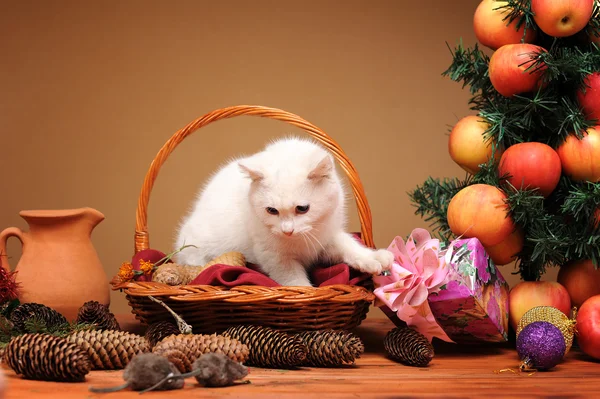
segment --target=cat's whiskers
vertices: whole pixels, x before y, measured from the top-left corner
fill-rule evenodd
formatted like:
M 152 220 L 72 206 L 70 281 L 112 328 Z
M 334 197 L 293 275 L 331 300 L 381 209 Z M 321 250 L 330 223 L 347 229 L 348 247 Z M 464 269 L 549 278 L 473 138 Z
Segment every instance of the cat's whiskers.
M 318 252 L 317 248 L 313 242 L 310 235 L 308 235 L 308 231 L 303 231 L 298 233 L 305 239 L 307 243 L 307 249 L 311 249 L 308 246 L 308 244 L 309 242 L 312 247 L 313 251 L 315 255 L 315 257 L 318 256 Z
M 306 231 L 306 233 L 308 236 L 313 238 L 321 247 L 323 251 L 325 251 L 325 247 L 323 246 L 321 242 L 316 235 L 309 231 Z

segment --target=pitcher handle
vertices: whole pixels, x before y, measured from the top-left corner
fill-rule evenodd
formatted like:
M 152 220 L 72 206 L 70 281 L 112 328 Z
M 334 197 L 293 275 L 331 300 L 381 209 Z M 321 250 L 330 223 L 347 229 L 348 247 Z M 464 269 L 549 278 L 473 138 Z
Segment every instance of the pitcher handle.
M 9 237 L 17 237 L 23 246 L 24 235 L 23 231 L 16 227 L 9 227 L 0 232 L 0 265 L 10 272 L 11 268 L 8 261 L 8 257 L 7 253 L 6 248 L 7 241 Z M 4 258 L 7 260 L 4 262 Z

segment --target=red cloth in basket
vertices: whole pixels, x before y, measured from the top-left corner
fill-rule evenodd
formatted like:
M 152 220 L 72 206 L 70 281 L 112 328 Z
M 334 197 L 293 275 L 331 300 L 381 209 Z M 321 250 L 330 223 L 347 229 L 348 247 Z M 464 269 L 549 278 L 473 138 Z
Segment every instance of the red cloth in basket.
M 281 285 L 262 272 L 259 265 L 248 263 L 246 267 L 221 264 L 215 264 L 202 271 L 189 285 L 205 285 L 224 286 L 229 288 L 241 285 L 253 285 L 269 287 L 276 287 Z M 309 275 L 312 285 L 316 287 L 340 284 L 349 285 L 357 285 L 361 282 L 370 278 L 370 274 L 362 273 L 343 263 L 332 265 L 323 265 L 312 268 Z M 148 249 L 138 252 L 133 256 L 131 264 L 135 270 L 140 270 L 140 260 L 146 260 L 158 265 L 161 260 L 166 256 L 163 252 L 153 249 Z M 141 275 L 136 278 L 140 281 L 151 281 L 151 276 Z M 354 234 L 356 239 L 362 242 L 359 234 Z

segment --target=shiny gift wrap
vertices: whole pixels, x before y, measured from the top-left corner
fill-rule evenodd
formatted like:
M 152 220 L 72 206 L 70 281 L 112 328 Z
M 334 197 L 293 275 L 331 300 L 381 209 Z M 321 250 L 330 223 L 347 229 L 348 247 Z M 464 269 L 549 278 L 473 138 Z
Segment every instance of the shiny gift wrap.
M 509 286 L 496 266 L 488 255 L 483 246 L 477 238 L 469 238 L 452 241 L 449 245 L 452 255 L 448 270 L 448 282 L 440 288 L 439 292 L 430 295 L 428 300 L 433 313 L 437 321 L 451 338 L 458 343 L 493 342 L 506 342 L 508 338 L 509 312 Z
M 489 342 L 505 342 L 508 337 L 508 285 L 477 238 L 458 239 L 446 244 L 432 238 L 425 229 L 414 229 L 406 242 L 397 236 L 388 249 L 394 253 L 395 260 L 390 271 L 383 275 L 374 277 L 376 304 L 396 325 L 409 325 L 424 335 L 431 341 L 434 337 L 445 341 L 460 343 Z

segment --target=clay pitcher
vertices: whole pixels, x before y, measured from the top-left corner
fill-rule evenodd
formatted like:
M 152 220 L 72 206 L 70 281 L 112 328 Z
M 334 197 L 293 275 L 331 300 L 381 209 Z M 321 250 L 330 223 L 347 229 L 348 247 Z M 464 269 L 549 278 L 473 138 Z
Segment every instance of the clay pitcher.
M 15 227 L 7 228 L 0 233 L 0 260 L 3 267 L 10 269 L 7 258 L 11 255 L 6 253 L 6 242 L 9 237 L 17 237 L 22 243 L 22 255 L 16 267 L 16 281 L 20 284 L 19 299 L 21 303 L 32 302 L 43 304 L 56 310 L 62 314 L 70 321 L 75 320 L 79 308 L 87 301 L 94 300 L 109 306 L 110 296 L 108 279 L 91 240 L 92 231 L 104 218 L 103 214 L 93 208 L 81 208 L 64 210 L 38 210 L 20 211 L 20 216 L 29 224 L 29 232 Z

